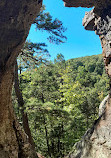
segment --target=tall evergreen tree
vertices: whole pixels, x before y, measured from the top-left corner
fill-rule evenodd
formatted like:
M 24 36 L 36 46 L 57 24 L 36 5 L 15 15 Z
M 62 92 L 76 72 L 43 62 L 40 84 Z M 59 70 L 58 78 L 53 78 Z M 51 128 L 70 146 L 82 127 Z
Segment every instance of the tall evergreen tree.
M 22 69 L 26 70 L 28 68 L 36 68 L 42 64 L 42 63 L 46 64 L 47 60 L 47 56 L 49 56 L 48 50 L 44 47 L 46 47 L 46 44 L 44 43 L 35 43 L 29 42 L 27 41 L 24 46 L 19 55 L 18 60 L 20 72 L 20 76 L 21 74 Z M 36 18 L 34 22 L 34 24 L 36 24 L 37 29 L 41 30 L 45 30 L 49 33 L 51 34 L 48 38 L 50 42 L 53 42 L 57 44 L 63 43 L 62 39 L 66 39 L 66 38 L 63 34 L 63 33 L 65 30 L 65 29 L 62 24 L 62 22 L 57 19 L 56 18 L 53 22 L 52 17 L 49 13 L 44 13 L 44 7 L 43 7 L 40 13 Z M 18 65 L 16 61 L 15 68 L 15 84 L 14 84 L 16 96 L 17 96 L 18 104 L 21 112 L 23 124 L 23 127 L 25 132 L 28 136 L 29 137 L 29 141 L 34 149 L 35 146 L 32 138 L 30 129 L 28 121 L 28 116 L 26 111 L 25 110 L 25 104 L 22 93 L 22 90 L 20 90 L 19 81 L 17 73 L 18 69 Z M 42 93 L 42 101 L 44 104 L 44 98 Z M 20 78 L 21 80 L 21 77 Z

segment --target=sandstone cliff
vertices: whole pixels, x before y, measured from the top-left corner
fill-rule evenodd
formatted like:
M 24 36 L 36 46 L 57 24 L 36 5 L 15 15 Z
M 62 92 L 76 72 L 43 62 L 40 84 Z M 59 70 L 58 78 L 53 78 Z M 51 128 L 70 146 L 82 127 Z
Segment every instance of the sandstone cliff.
M 66 157 L 69 158 L 111 158 L 111 89 L 110 89 L 109 96 L 104 100 L 102 104 L 104 104 L 102 113 L 100 111 L 100 115 L 98 119 L 94 124 L 92 128 L 88 130 L 81 141 L 75 145 L 73 151 Z M 67 7 L 94 7 L 90 12 L 86 12 L 85 16 L 83 20 L 83 25 L 86 30 L 96 31 L 94 32 L 98 35 L 99 35 L 103 51 L 102 53 L 103 55 L 105 66 L 106 72 L 108 75 L 110 79 L 110 86 L 111 88 L 111 1 L 109 0 L 64 0 L 66 8 Z M 99 109 L 102 110 L 101 108 Z

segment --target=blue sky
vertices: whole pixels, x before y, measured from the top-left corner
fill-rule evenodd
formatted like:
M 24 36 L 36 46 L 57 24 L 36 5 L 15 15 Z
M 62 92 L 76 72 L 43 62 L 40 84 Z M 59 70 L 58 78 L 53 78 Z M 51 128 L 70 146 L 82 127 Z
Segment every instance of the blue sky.
M 60 45 L 50 44 L 47 40 L 47 33 L 40 31 L 35 31 L 35 27 L 33 25 L 31 28 L 28 38 L 29 39 L 33 42 L 44 42 L 48 45 L 48 49 L 52 60 L 55 58 L 58 53 L 62 53 L 67 61 L 68 59 L 72 58 L 81 57 L 83 56 L 99 54 L 102 52 L 101 46 L 99 38 L 95 33 L 94 31 L 86 31 L 82 25 L 82 20 L 85 14 L 85 11 L 88 11 L 92 9 L 84 8 L 68 8 L 64 7 L 64 4 L 62 0 L 44 0 L 43 4 L 45 4 L 46 8 L 46 10 L 54 17 L 52 18 L 57 18 L 63 22 L 64 27 L 68 28 L 67 29 L 67 31 L 65 33 L 68 39 L 67 39 L 66 43 Z

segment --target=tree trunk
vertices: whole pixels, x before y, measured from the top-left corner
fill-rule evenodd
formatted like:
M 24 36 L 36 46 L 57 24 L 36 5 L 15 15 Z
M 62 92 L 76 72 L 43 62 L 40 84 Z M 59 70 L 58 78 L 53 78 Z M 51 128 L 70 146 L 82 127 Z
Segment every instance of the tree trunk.
M 24 130 L 28 137 L 30 145 L 31 144 L 33 148 L 34 149 L 35 149 L 35 145 L 33 140 L 29 126 L 28 117 L 27 112 L 23 111 L 25 110 L 23 97 L 22 94 L 21 90 L 20 89 L 18 75 L 18 67 L 17 62 L 16 60 L 15 67 L 14 80 L 14 84 L 15 92 L 17 97 L 18 105 L 21 109 L 21 111 L 20 109 L 22 117 L 23 125 Z
M 44 117 L 44 122 L 45 134 L 47 145 L 47 147 L 48 155 L 51 156 L 50 151 L 50 147 L 49 143 L 48 132 L 45 120 L 45 119 Z
M 26 134 L 21 130 L 20 126 L 17 121 L 13 110 L 11 98 L 12 87 L 13 83 L 14 73 L 14 68 L 16 57 L 18 56 L 27 36 L 31 25 L 36 17 L 36 16 L 40 9 L 41 5 L 41 0 L 18 0 L 20 1 L 14 0 L 1 0 L 0 3 L 0 38 L 0 90 L 0 158 L 36 158 L 37 154 L 32 150 L 32 147 L 28 141 Z
M 1 108 L 0 113 L 0 158 L 26 158 L 31 157 L 29 158 L 34 158 L 36 157 L 36 153 L 33 151 L 31 146 L 28 142 L 27 136 L 23 132 L 20 127 L 15 117 L 12 105 L 11 98 L 11 93 L 13 81 L 13 69 L 9 69 L 11 70 L 5 72 L 1 77 L 0 83 L 1 81 L 0 88 L 0 104 Z

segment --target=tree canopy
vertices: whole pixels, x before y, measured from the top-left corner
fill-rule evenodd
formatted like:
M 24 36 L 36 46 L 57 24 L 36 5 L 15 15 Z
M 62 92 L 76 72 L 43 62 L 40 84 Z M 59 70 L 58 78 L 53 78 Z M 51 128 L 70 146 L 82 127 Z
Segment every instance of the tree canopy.
M 98 108 L 100 103 L 107 94 L 109 89 L 108 82 L 109 82 L 107 76 L 103 67 L 104 67 L 101 55 L 72 59 L 65 61 L 63 54 L 58 54 L 54 62 L 54 63 L 50 61 L 47 65 L 42 64 L 33 68 L 28 69 L 21 73 L 20 78 L 21 76 L 21 81 L 20 85 L 22 90 L 26 111 L 28 115 L 30 128 L 32 132 L 32 136 L 33 136 L 37 151 L 46 157 L 52 157 L 56 158 L 59 157 L 63 157 L 70 151 L 72 147 L 82 136 L 85 132 L 92 124 L 98 117 Z M 16 104 L 15 108 L 20 120 L 21 117 Z

